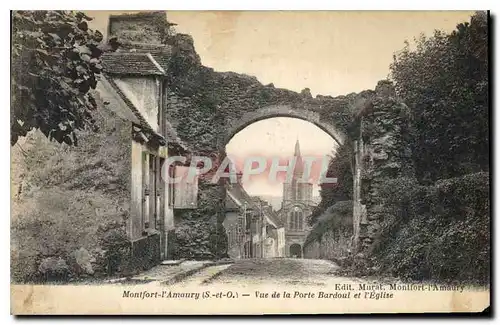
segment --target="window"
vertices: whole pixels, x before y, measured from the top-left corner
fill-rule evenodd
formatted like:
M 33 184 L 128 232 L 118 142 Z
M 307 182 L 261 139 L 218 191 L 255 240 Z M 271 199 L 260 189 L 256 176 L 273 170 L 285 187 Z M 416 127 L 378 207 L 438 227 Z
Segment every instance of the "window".
M 190 168 L 196 169 L 196 167 L 179 166 L 175 166 L 174 174 L 178 177 L 181 177 L 181 181 L 174 183 L 174 208 L 179 209 L 192 209 L 197 207 L 198 185 L 198 178 L 196 177 L 188 180 L 187 176 L 190 171 Z
M 142 230 L 145 231 L 149 229 L 161 229 L 162 211 L 165 203 L 164 188 L 160 178 L 160 165 L 163 159 L 155 155 L 148 152 L 142 152 L 142 168 L 141 172 L 142 182 L 142 205 L 141 209 L 142 221 Z
M 150 197 L 149 170 L 150 164 L 149 162 L 150 156 L 148 152 L 143 152 L 142 155 L 142 211 L 141 216 L 142 214 L 142 224 L 143 230 L 149 228 L 149 195 Z
M 158 173 L 157 174 L 158 168 L 159 159 L 157 156 L 150 154 L 149 157 L 149 183 L 150 187 L 149 192 L 150 190 L 149 197 L 149 227 L 155 230 L 157 223 L 160 202 L 159 201 L 160 197 L 159 184 L 157 177 Z
M 296 207 L 290 212 L 289 217 L 289 229 L 293 230 L 297 230 L 299 231 L 303 230 L 303 211 L 298 207 Z
M 252 221 L 252 217 L 251 213 L 247 211 L 245 217 L 245 225 L 246 230 L 251 230 Z
M 245 218 L 243 217 L 238 217 L 238 226 L 240 229 L 241 231 L 241 229 L 245 229 Z
M 229 242 L 230 246 L 233 246 L 235 243 L 235 234 L 234 229 L 231 229 L 230 231 L 230 235 Z
M 173 182 L 167 182 L 168 190 L 168 207 L 174 208 L 174 186 Z M 171 179 L 175 177 L 175 167 L 171 165 L 168 168 L 168 174 L 170 178 Z

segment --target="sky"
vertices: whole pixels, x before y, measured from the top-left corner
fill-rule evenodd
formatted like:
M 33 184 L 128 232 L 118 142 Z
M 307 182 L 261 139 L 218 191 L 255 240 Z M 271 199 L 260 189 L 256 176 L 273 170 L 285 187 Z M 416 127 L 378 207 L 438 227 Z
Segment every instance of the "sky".
M 468 21 L 473 12 L 467 11 L 208 11 L 167 11 L 167 19 L 177 24 L 176 31 L 193 35 L 196 50 L 200 56 L 203 64 L 213 68 L 217 71 L 232 71 L 256 76 L 263 84 L 273 83 L 277 87 L 300 91 L 305 88 L 310 88 L 313 95 L 319 94 L 336 96 L 373 88 L 379 80 L 387 77 L 394 52 L 403 48 L 405 40 L 411 40 L 423 33 L 429 36 L 436 29 L 451 31 L 459 22 Z M 107 31 L 107 20 L 110 13 L 117 14 L 124 11 L 86 11 L 94 20 L 90 26 L 103 32 Z
M 374 88 L 378 81 L 387 77 L 394 53 L 402 49 L 406 40 L 411 41 L 421 34 L 430 35 L 437 29 L 450 32 L 459 22 L 468 21 L 473 12 L 463 11 L 303 11 L 167 11 L 167 20 L 177 24 L 176 31 L 193 36 L 196 51 L 200 56 L 203 64 L 217 71 L 232 71 L 255 76 L 263 84 L 273 83 L 276 87 L 285 88 L 299 92 L 305 88 L 309 88 L 313 96 L 317 94 L 337 96 Z M 226 149 L 228 153 L 241 157 L 258 154 L 266 156 L 284 156 L 292 154 L 296 139 L 300 140 L 302 152 L 312 155 L 330 154 L 336 142 L 313 124 L 298 119 L 274 118 L 255 123 L 242 130 L 231 140 Z M 269 183 L 262 179 L 255 179 L 244 186 L 250 194 L 281 195 L 282 185 Z M 109 11 L 88 11 L 89 16 L 94 17 L 91 27 L 106 32 Z M 317 196 L 317 185 L 314 192 Z
M 405 40 L 410 40 L 422 33 L 429 35 L 436 29 L 453 30 L 457 23 L 468 19 L 473 12 L 383 12 L 354 11 L 266 12 L 249 11 L 245 12 L 168 12 L 166 18 L 179 25 L 175 28 L 180 32 L 192 35 L 198 52 L 204 65 L 212 67 L 218 71 L 231 71 L 249 74 L 255 76 L 264 84 L 272 83 L 276 86 L 298 91 L 308 87 L 314 95 L 319 94 L 335 96 L 374 88 L 378 80 L 387 77 L 394 52 L 402 49 Z
M 270 166 L 272 159 L 281 159 L 281 165 L 286 165 L 286 163 L 294 154 L 295 142 L 299 140 L 301 156 L 316 157 L 316 166 L 321 166 L 322 158 L 325 154 L 329 156 L 333 155 L 338 143 L 332 137 L 312 123 L 295 118 L 276 117 L 259 121 L 248 126 L 236 134 L 226 146 L 226 151 L 229 157 L 236 163 L 238 171 L 242 169 L 242 160 L 252 156 L 264 157 Z M 279 177 L 276 181 L 270 181 L 266 172 L 260 175 L 250 177 L 248 181 L 243 183 L 243 187 L 251 195 L 282 196 L 283 178 Z M 317 182 L 320 168 L 314 168 L 311 174 L 313 185 L 313 196 L 319 195 Z

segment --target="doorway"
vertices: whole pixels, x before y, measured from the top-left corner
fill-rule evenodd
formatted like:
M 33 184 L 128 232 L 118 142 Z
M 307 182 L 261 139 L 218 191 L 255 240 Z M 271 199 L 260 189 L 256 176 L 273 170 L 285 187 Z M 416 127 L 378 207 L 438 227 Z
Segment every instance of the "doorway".
M 300 244 L 292 244 L 290 247 L 290 257 L 295 258 L 301 258 L 302 256 L 302 249 Z

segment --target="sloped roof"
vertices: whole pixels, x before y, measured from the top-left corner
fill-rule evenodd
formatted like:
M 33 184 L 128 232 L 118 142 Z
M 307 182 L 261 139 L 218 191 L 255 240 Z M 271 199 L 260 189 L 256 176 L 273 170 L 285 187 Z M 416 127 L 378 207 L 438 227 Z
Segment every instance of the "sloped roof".
M 232 195 L 228 192 L 227 193 L 225 207 L 226 211 L 238 211 L 240 208 L 240 203 L 237 199 L 237 198 Z
M 166 133 L 165 135 L 167 139 L 168 143 L 168 145 L 177 146 L 177 149 L 181 149 L 179 150 L 185 152 L 189 151 L 187 144 L 182 140 L 179 137 L 173 126 L 171 124 L 167 119 L 164 120 Z
M 226 209 L 235 209 L 235 207 L 242 207 L 246 203 L 248 208 L 257 211 L 261 209 L 260 205 L 256 199 L 248 194 L 239 182 L 235 184 L 227 184 L 226 188 L 226 192 L 229 198 L 229 203 L 226 199 Z M 266 209 L 262 209 L 263 215 L 272 223 L 278 227 L 280 227 L 282 223 L 277 222 L 273 212 Z
M 162 76 L 166 75 L 165 69 L 156 60 L 151 53 L 144 52 L 140 53 L 136 52 L 114 52 L 112 53 L 105 53 L 102 57 L 102 64 L 104 69 L 104 73 L 116 75 L 127 75 L 150 76 Z
M 186 145 L 177 135 L 171 124 L 165 120 L 165 126 L 166 132 L 165 137 L 157 132 L 152 128 L 138 109 L 123 92 L 116 83 L 112 77 L 105 74 L 102 74 L 105 80 L 116 93 L 125 104 L 130 111 L 132 112 L 139 122 L 131 121 L 142 131 L 143 131 L 148 139 L 151 138 L 155 139 L 161 145 L 167 145 L 172 148 L 180 152 L 187 152 L 188 150 Z
M 103 75 L 105 79 L 139 121 L 138 127 L 143 131 L 148 138 L 153 138 L 163 145 L 167 144 L 178 151 L 183 152 L 189 151 L 187 146 L 178 136 L 175 130 L 169 122 L 165 119 L 165 128 L 166 132 L 165 137 L 158 133 L 152 128 L 138 109 L 127 97 L 121 90 L 113 79 L 113 76 L 165 76 L 172 53 L 172 47 L 168 45 L 157 44 L 122 43 L 116 52 L 108 53 L 103 54 L 102 59 L 103 69 L 104 67 Z
M 173 49 L 171 45 L 163 44 L 157 44 L 135 43 L 121 43 L 119 49 L 113 54 L 122 55 L 127 55 L 134 54 L 140 56 L 140 55 L 149 54 L 161 67 L 166 73 L 169 69 L 169 64 L 172 57 Z
M 271 205 L 266 201 L 259 197 L 255 196 L 252 197 L 253 202 L 257 205 L 260 205 L 260 202 L 264 203 L 267 205 L 263 206 L 263 210 L 266 216 L 274 223 L 278 226 L 282 226 L 280 220 L 276 217 L 278 217 L 277 213 L 273 210 Z
M 235 184 L 228 184 L 226 188 L 226 193 L 227 191 L 228 196 L 234 204 L 240 207 L 244 206 L 246 204 L 249 209 L 253 209 L 256 208 L 256 207 L 252 199 L 239 183 Z

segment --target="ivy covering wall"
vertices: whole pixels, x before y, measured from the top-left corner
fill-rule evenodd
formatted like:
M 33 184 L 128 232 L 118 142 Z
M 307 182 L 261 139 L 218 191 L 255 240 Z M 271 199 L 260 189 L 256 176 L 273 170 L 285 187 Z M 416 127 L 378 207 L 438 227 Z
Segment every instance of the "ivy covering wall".
M 87 276 L 108 275 L 107 251 L 110 247 L 126 243 L 124 220 L 129 217 L 130 191 L 130 142 L 131 126 L 102 105 L 95 112 L 96 130 L 78 131 L 79 145 L 72 147 L 49 141 L 39 132 L 32 132 L 12 148 L 12 185 L 16 193 L 12 200 L 11 243 L 11 255 L 12 277 L 13 281 L 36 281 Z M 124 239 L 120 244 L 120 233 Z M 110 238 L 108 230 L 114 233 Z M 113 271 L 120 271 L 118 266 Z

